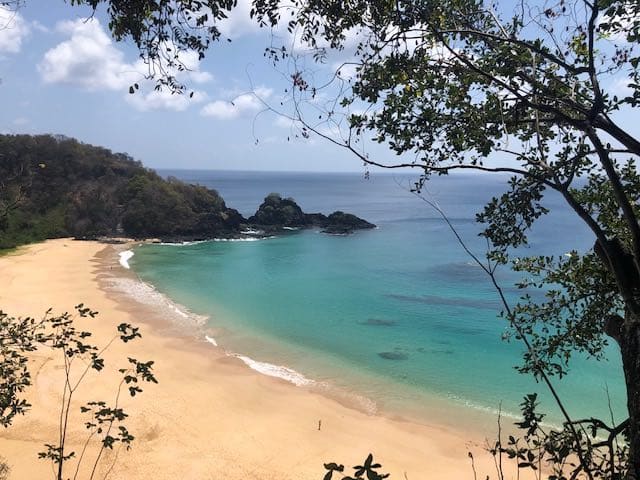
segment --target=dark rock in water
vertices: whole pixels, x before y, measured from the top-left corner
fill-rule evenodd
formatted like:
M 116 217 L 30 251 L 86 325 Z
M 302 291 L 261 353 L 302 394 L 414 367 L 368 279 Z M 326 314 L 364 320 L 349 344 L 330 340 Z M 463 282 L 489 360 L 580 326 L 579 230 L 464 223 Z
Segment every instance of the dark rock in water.
M 327 222 L 323 229 L 323 233 L 336 234 L 349 234 L 356 230 L 375 228 L 375 225 L 352 214 L 341 212 L 343 211 L 335 211 L 327 217 Z
M 407 360 L 409 356 L 405 353 L 394 351 L 392 352 L 379 352 L 378 354 L 381 358 L 389 360 Z
M 361 325 L 378 326 L 393 326 L 397 324 L 398 323 L 394 320 L 384 319 L 372 318 L 367 319 L 367 320 L 359 322 Z
M 319 227 L 323 227 L 327 224 L 328 220 L 326 215 L 322 213 L 306 213 L 305 216 L 309 225 Z
M 348 234 L 359 229 L 373 228 L 376 226 L 354 215 L 338 211 L 327 216 L 321 213 L 304 213 L 299 205 L 291 198 L 283 198 L 277 193 L 271 193 L 264 200 L 254 215 L 248 219 L 249 224 L 256 226 L 271 232 L 280 230 L 313 227 L 320 228 L 324 233 L 335 234 Z
M 246 223 L 246 221 L 242 215 L 235 209 L 227 208 L 221 215 L 227 227 L 234 230 L 238 230 L 242 224 Z
M 264 200 L 254 215 L 248 219 L 249 223 L 263 226 L 278 227 L 302 227 L 308 225 L 306 217 L 302 210 L 293 199 L 289 198 L 283 199 L 278 193 L 270 193 Z

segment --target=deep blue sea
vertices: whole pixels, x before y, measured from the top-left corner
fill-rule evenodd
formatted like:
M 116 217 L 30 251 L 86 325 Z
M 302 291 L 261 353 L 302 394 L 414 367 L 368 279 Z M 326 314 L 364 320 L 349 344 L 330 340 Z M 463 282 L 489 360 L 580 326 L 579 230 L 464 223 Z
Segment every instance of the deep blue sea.
M 521 345 L 500 339 L 507 326 L 497 315 L 501 308 L 497 295 L 482 270 L 467 256 L 439 214 L 408 189 L 417 176 L 409 174 L 372 173 L 367 180 L 362 174 L 286 173 L 195 171 L 162 171 L 161 173 L 217 189 L 229 205 L 249 217 L 270 191 L 294 198 L 306 212 L 348 211 L 377 224 L 379 228 L 346 236 L 332 236 L 309 230 L 251 242 L 210 242 L 187 245 L 147 245 L 137 248 L 130 265 L 145 282 L 197 314 L 205 316 L 219 346 L 265 364 L 287 367 L 325 389 L 385 412 L 414 416 L 447 415 L 447 410 L 473 412 L 493 419 L 498 408 L 506 415 L 516 414 L 524 393 L 539 392 L 550 422 L 559 422 L 559 415 L 544 387 L 515 371 L 522 351 Z M 624 389 L 617 350 L 611 345 L 606 362 L 576 358 L 570 375 L 556 383 L 574 416 L 609 416 L 607 392 L 616 418 L 624 417 Z M 474 216 L 491 197 L 506 190 L 506 177 L 466 176 L 458 175 L 431 179 L 423 194 L 439 205 L 474 252 L 483 257 L 487 245 L 477 235 L 480 229 Z M 593 244 L 589 232 L 557 197 L 549 196 L 546 204 L 552 212 L 535 226 L 524 254 L 563 254 L 572 249 L 585 250 Z M 515 274 L 505 269 L 497 274 L 510 298 L 516 298 Z

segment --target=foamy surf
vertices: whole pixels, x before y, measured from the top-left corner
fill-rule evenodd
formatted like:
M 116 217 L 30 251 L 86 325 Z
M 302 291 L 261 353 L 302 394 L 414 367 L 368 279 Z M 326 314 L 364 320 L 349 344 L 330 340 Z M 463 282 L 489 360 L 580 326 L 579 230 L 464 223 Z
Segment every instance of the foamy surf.
M 315 382 L 309 379 L 300 373 L 294 370 L 284 366 L 280 366 L 264 362 L 260 362 L 243 355 L 230 353 L 229 355 L 237 358 L 241 360 L 250 368 L 262 374 L 269 376 L 283 379 L 297 386 L 305 386 L 314 384 Z
M 510 420 L 519 421 L 523 420 L 522 414 L 509 411 L 498 408 L 481 405 L 452 394 L 448 394 L 447 397 L 459 404 L 460 404 L 467 408 L 489 414 L 495 418 L 506 418 Z M 540 425 L 558 430 L 563 429 L 560 423 L 555 422 L 542 421 Z
M 455 402 L 464 406 L 464 407 L 489 414 L 493 417 L 498 418 L 498 416 L 512 420 L 522 421 L 522 414 L 513 412 L 499 408 L 492 407 L 476 403 L 462 397 L 449 393 L 447 397 Z M 559 429 L 563 427 L 558 423 L 553 423 L 545 421 L 540 424 L 550 428 Z
M 161 242 L 155 244 L 157 245 L 175 247 L 186 247 L 205 243 L 214 242 L 253 242 L 268 239 L 277 238 L 274 236 L 268 236 L 264 237 L 260 236 L 261 237 L 251 237 L 229 238 L 214 238 L 207 240 L 188 241 L 178 242 Z M 244 231 L 240 233 L 247 235 L 253 234 L 261 234 L 264 232 L 258 231 Z
M 189 316 L 189 315 L 185 313 L 177 307 L 175 306 L 173 306 L 173 308 L 177 314 L 184 318 L 188 318 Z
M 229 352 L 225 355 L 240 359 L 244 364 L 253 370 L 261 374 L 281 379 L 299 387 L 310 387 L 314 391 L 337 401 L 344 405 L 358 410 L 369 415 L 374 415 L 379 411 L 376 402 L 365 396 L 339 388 L 334 387 L 328 382 L 309 379 L 301 373 L 288 367 L 257 361 L 245 355 Z M 208 335 L 203 336 L 206 341 L 214 346 L 218 347 L 219 345 L 215 339 Z
M 170 298 L 158 291 L 151 285 L 140 280 L 136 279 L 120 277 L 110 279 L 111 287 L 115 290 L 128 296 L 139 303 L 155 308 L 159 308 L 170 315 L 172 321 L 178 324 L 190 326 L 201 326 L 206 324 L 208 317 L 192 313 L 187 308 L 172 301 Z
M 127 269 L 130 269 L 130 266 L 128 262 L 134 255 L 134 252 L 130 250 L 125 250 L 127 251 L 120 252 L 119 255 L 119 262 L 121 266 Z
M 197 245 L 199 244 L 208 242 L 208 240 L 199 240 L 195 241 L 191 241 L 173 242 L 163 242 L 157 243 L 158 245 L 167 246 L 180 246 L 178 247 L 187 246 Z
M 235 238 L 215 238 L 211 240 L 214 242 L 252 242 L 275 238 L 274 236 L 269 236 L 267 237 L 257 237 Z

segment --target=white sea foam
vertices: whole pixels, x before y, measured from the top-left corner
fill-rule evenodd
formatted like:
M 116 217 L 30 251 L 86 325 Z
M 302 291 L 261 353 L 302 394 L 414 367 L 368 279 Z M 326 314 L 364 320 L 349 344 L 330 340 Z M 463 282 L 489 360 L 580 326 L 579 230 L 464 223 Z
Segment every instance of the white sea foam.
M 209 240 L 199 240 L 197 241 L 193 241 L 173 242 L 163 242 L 157 243 L 158 245 L 169 246 L 188 246 L 195 245 L 207 242 Z
M 242 230 L 241 234 L 250 235 L 259 235 L 264 233 L 262 230 L 248 229 L 243 231 Z
M 211 241 L 218 242 L 253 242 L 262 240 L 267 239 L 275 238 L 274 236 L 271 236 L 267 237 L 259 237 L 237 238 L 216 238 Z
M 130 250 L 125 250 L 127 251 L 120 252 L 119 255 L 119 261 L 120 265 L 127 269 L 130 269 L 130 266 L 128 262 L 134 255 L 134 252 Z
M 269 363 L 257 361 L 245 355 L 242 355 L 237 353 L 227 352 L 227 356 L 235 357 L 239 359 L 250 368 L 264 375 L 283 379 L 297 386 L 306 386 L 316 384 L 313 380 L 309 379 L 302 374 L 290 368 Z M 205 340 L 214 346 L 220 346 L 214 338 L 208 335 L 204 335 Z
M 500 415 L 501 417 L 516 420 L 521 419 L 521 416 L 515 413 L 488 406 L 476 404 L 476 403 L 453 394 L 449 394 L 447 397 L 462 405 L 467 408 L 488 413 L 494 416 Z
M 303 386 L 312 385 L 314 382 L 298 372 L 285 366 L 280 366 L 264 362 L 260 362 L 243 355 L 237 354 L 228 354 L 240 359 L 250 368 L 262 374 L 283 379 L 297 386 Z
M 259 241 L 260 239 L 261 238 L 252 237 L 248 238 L 216 238 L 212 240 L 215 242 L 248 242 Z
M 267 237 L 254 237 L 232 238 L 215 238 L 208 240 L 189 241 L 179 242 L 164 242 L 156 243 L 156 245 L 179 247 L 189 246 L 196 245 L 203 243 L 212 242 L 250 242 L 259 241 L 264 239 L 268 239 L 275 238 L 275 236 L 269 236 Z M 249 230 L 241 232 L 241 234 L 251 235 L 254 234 L 261 234 L 264 232 L 258 231 Z
M 284 230 L 296 231 L 300 229 L 300 227 L 291 227 L 285 226 L 281 228 Z
M 177 307 L 174 306 L 173 308 L 177 314 L 178 314 L 184 318 L 188 318 L 189 316 L 189 315 L 185 313 Z
M 478 404 L 462 397 L 451 393 L 446 396 L 455 402 L 460 404 L 467 408 L 491 414 L 494 418 L 498 416 L 512 420 L 522 420 L 522 414 L 516 413 L 493 407 Z M 561 429 L 562 427 L 558 424 L 547 422 L 541 422 L 541 425 L 552 428 Z
M 111 288 L 132 298 L 142 304 L 161 309 L 165 312 L 173 313 L 172 320 L 176 323 L 191 326 L 199 326 L 204 325 L 207 321 L 208 317 L 192 313 L 186 307 L 177 304 L 165 295 L 158 291 L 151 285 L 140 280 L 131 278 L 115 277 L 110 280 Z
M 374 415 L 378 413 L 378 406 L 375 401 L 368 397 L 343 388 L 337 388 L 330 383 L 324 382 L 314 382 L 313 386 L 318 392 L 352 408 L 354 407 L 359 410 L 369 415 Z

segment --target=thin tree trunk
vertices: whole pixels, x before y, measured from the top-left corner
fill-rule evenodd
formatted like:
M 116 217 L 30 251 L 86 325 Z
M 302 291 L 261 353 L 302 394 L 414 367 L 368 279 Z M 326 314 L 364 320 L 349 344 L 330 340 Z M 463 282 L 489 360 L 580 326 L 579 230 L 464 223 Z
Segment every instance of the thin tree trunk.
M 640 480 L 640 326 L 639 319 L 627 314 L 621 333 L 619 340 L 620 345 L 627 390 L 627 404 L 629 416 L 629 425 L 628 429 L 629 441 L 629 469 L 626 480 Z

